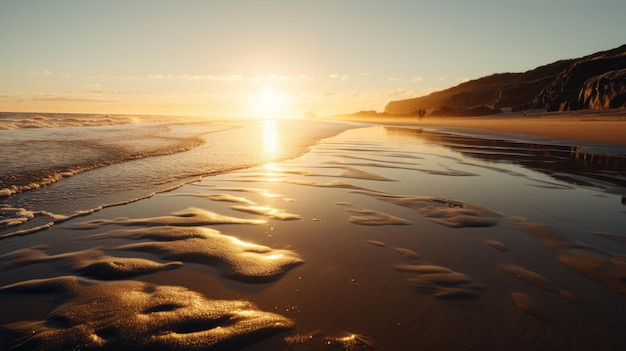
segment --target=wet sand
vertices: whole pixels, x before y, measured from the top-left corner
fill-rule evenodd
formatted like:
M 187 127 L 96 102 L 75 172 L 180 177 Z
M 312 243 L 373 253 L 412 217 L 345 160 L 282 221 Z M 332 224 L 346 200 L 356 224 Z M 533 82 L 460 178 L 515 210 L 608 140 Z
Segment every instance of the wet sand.
M 392 125 L 398 125 L 428 127 L 440 127 L 456 129 L 463 128 L 470 128 L 478 130 L 483 134 L 506 133 L 540 137 L 544 139 L 578 141 L 626 146 L 626 109 L 616 109 L 614 110 L 555 112 L 548 113 L 536 110 L 528 112 L 525 117 L 521 112 L 513 113 L 504 113 L 490 116 L 478 117 L 426 117 L 421 120 L 417 118 L 394 117 L 388 118 L 353 118 L 349 120 Z
M 153 197 L 70 220 L 43 232 L 0 240 L 0 324 L 2 349 L 63 349 L 80 345 L 81 349 L 255 350 L 451 350 L 622 349 L 626 343 L 623 327 L 626 323 L 626 208 L 621 203 L 624 169 L 593 168 L 568 147 L 476 139 L 397 127 L 374 126 L 353 129 L 319 142 L 310 152 L 298 158 L 208 177 Z

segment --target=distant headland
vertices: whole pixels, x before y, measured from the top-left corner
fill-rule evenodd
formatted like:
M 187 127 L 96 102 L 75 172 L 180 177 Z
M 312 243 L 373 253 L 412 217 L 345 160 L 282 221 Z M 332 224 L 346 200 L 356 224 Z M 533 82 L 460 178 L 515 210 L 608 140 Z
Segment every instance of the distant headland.
M 456 86 L 421 97 L 388 102 L 383 113 L 372 111 L 363 111 L 353 114 L 368 116 L 375 114 L 381 117 L 385 115 L 400 116 L 398 115 L 415 116 L 423 115 L 425 110 L 428 116 L 481 116 L 501 113 L 504 109 L 513 112 L 529 109 L 542 109 L 547 112 L 560 111 L 613 109 L 626 107 L 626 44 L 617 48 L 592 54 L 581 58 L 562 60 L 521 73 L 499 73 L 462 83 Z

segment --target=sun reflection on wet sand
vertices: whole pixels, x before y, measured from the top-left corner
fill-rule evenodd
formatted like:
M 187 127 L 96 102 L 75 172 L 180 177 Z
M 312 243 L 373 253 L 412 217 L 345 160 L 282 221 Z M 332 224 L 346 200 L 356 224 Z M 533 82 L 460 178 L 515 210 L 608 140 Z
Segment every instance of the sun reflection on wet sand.
M 276 120 L 264 120 L 263 123 L 263 149 L 262 151 L 264 158 L 273 158 L 277 156 L 280 150 L 280 138 L 277 129 Z
M 268 163 L 263 166 L 264 169 L 269 172 L 278 172 L 282 171 L 282 168 L 278 166 L 274 163 Z

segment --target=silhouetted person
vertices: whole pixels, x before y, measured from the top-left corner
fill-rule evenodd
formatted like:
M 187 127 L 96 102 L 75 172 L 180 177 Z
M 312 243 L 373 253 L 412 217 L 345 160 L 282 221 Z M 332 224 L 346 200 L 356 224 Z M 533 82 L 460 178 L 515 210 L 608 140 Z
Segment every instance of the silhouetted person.
M 425 115 L 426 114 L 426 110 L 422 108 L 418 110 L 418 120 L 422 120 L 422 119 Z

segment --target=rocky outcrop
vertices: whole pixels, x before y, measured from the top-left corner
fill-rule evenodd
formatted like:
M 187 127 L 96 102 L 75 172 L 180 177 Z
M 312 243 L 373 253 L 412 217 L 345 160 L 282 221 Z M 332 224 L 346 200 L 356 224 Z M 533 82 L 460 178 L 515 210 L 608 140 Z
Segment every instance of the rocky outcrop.
M 580 91 L 578 99 L 578 103 L 590 109 L 598 109 L 617 108 L 626 106 L 626 69 L 622 69 L 609 72 L 599 75 L 587 80 Z
M 549 111 L 561 111 L 587 109 L 591 107 L 578 98 L 586 87 L 586 83 L 610 72 L 623 69 L 626 69 L 626 53 L 622 52 L 617 57 L 609 56 L 595 56 L 590 59 L 577 61 L 564 71 L 551 83 L 546 86 L 531 103 L 535 106 L 542 107 Z
M 502 108 L 510 108 L 514 111 L 529 108 L 543 108 L 548 111 L 556 111 L 586 109 L 615 108 L 625 106 L 624 97 L 624 88 L 626 84 L 626 45 L 614 49 L 597 53 L 577 59 L 562 60 L 522 73 L 500 73 L 466 82 L 445 90 L 439 91 L 423 97 L 389 102 L 385 108 L 385 113 L 395 115 L 407 114 L 419 109 L 426 109 L 430 113 L 450 115 L 464 115 L 463 111 L 492 113 Z

